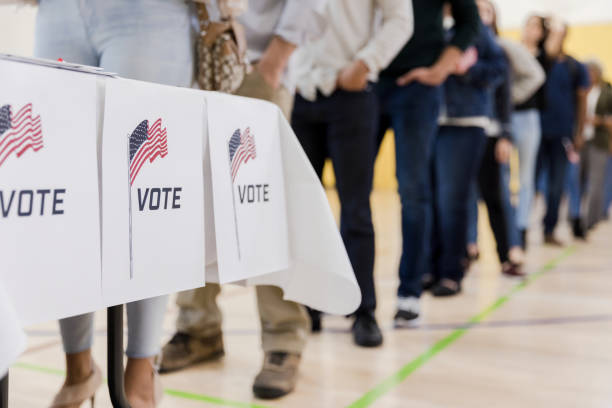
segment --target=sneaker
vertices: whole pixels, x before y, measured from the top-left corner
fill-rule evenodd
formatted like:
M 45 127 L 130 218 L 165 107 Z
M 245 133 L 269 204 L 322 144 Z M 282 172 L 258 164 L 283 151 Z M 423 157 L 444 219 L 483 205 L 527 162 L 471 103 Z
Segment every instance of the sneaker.
M 361 347 L 376 347 L 381 345 L 383 341 L 382 334 L 373 313 L 357 313 L 355 316 L 355 320 L 352 329 L 354 342 Z
M 544 239 L 544 243 L 547 245 L 557 247 L 563 247 L 564 243 L 556 238 L 553 234 L 546 234 Z
M 397 311 L 394 317 L 394 328 L 400 328 L 413 327 L 419 322 L 420 312 L 420 302 L 418 298 L 414 297 L 399 297 L 397 304 Z
M 442 279 L 438 284 L 431 289 L 432 295 L 436 297 L 448 297 L 456 295 L 461 292 L 461 285 L 460 283 L 450 279 Z
M 221 333 L 207 338 L 198 338 L 182 332 L 176 332 L 172 338 L 162 349 L 159 369 L 159 373 L 167 373 L 185 368 L 198 363 L 216 359 L 224 355 L 223 337 Z
M 256 397 L 263 399 L 275 399 L 286 395 L 293 391 L 296 385 L 298 369 L 301 358 L 299 354 L 295 353 L 279 352 L 266 352 L 262 369 L 255 379 L 253 386 L 253 391 Z

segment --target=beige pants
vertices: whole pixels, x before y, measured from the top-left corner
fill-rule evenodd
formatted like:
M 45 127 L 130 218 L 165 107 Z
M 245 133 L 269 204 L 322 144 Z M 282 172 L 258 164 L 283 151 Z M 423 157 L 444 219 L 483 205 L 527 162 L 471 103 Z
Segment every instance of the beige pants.
M 264 352 L 279 351 L 301 353 L 305 347 L 306 337 L 309 330 L 309 321 L 304 307 L 296 303 L 283 300 L 283 293 L 280 288 L 269 286 L 256 286 L 257 301 L 262 331 L 262 345 Z M 208 284 L 205 287 L 179 293 L 176 302 L 180 309 L 177 321 L 177 330 L 199 337 L 207 337 L 221 333 L 222 315 L 217 303 L 216 299 L 221 290 L 219 284 Z M 285 117 L 289 118 L 293 102 L 293 95 L 284 87 L 274 89 L 267 84 L 258 72 L 254 71 L 246 77 L 243 83 L 236 93 L 238 95 L 266 100 L 276 104 L 282 111 Z

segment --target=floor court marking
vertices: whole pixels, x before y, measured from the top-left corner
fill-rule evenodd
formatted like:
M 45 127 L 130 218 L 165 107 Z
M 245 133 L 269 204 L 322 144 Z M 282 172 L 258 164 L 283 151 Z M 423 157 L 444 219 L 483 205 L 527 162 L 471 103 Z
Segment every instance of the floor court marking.
M 465 323 L 435 344 L 426 351 L 404 366 L 398 371 L 383 381 L 356 401 L 351 404 L 346 408 L 367 408 L 377 400 L 402 382 L 410 375 L 436 355 L 459 339 L 469 330 L 480 323 L 488 316 L 507 302 L 511 297 L 547 272 L 556 268 L 559 263 L 575 252 L 576 248 L 571 246 L 555 258 L 547 263 L 536 272 L 530 275 L 523 281 L 517 284 L 505 295 L 499 298 L 491 305 L 480 313 L 474 316 Z M 171 389 L 164 389 L 165 394 L 177 398 L 235 408 L 270 408 L 263 405 L 233 401 L 206 395 Z M 45 367 L 27 363 L 17 362 L 11 367 L 60 376 L 66 375 L 64 370 Z
M 439 353 L 451 345 L 459 339 L 469 330 L 475 325 L 479 323 L 503 305 L 518 292 L 524 289 L 530 284 L 542 276 L 547 272 L 556 268 L 559 263 L 575 252 L 576 247 L 572 245 L 555 258 L 547 263 L 535 273 L 531 274 L 524 280 L 513 287 L 507 294 L 500 297 L 492 304 L 481 312 L 467 321 L 464 326 L 456 329 L 446 336 L 437 342 L 427 350 L 405 365 L 395 373 L 388 377 L 357 400 L 346 408 L 365 408 L 370 406 L 379 399 L 401 383 L 408 377 Z
M 271 408 L 263 405 L 233 401 L 221 398 L 205 395 L 188 392 L 184 391 L 165 388 L 164 393 L 169 396 L 194 401 L 198 401 L 216 405 L 234 408 Z M 18 362 L 13 364 L 12 368 L 18 368 L 36 372 L 58 376 L 65 376 L 65 370 L 52 368 L 22 362 Z M 108 379 L 104 378 L 104 382 L 106 383 Z

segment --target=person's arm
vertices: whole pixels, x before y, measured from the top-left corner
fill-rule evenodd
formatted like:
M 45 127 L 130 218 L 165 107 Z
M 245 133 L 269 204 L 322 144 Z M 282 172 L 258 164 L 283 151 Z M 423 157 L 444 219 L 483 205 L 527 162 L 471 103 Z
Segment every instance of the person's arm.
M 290 57 L 297 47 L 323 32 L 325 25 L 325 20 L 323 16 L 323 9 L 328 0 L 287 0 L 278 23 L 274 30 L 274 36 L 257 64 L 256 68 L 268 84 L 274 88 L 278 88 Z
M 371 39 L 356 55 L 353 61 L 340 71 L 338 77 L 338 87 L 350 91 L 357 91 L 365 89 L 370 72 L 376 74 L 387 66 L 412 36 L 414 28 L 412 0 L 375 0 L 382 13 L 382 24 L 379 30 Z
M 494 39 L 492 34 L 489 29 L 483 27 L 483 34 L 478 38 L 477 50 L 479 51 L 478 60 L 465 74 L 457 77 L 462 81 L 481 88 L 496 87 L 500 85 L 503 81 L 508 72 L 508 63 L 504 52 Z
M 512 99 L 513 104 L 518 105 L 525 102 L 536 93 L 545 82 L 546 76 L 542 67 L 534 56 L 522 45 L 511 40 L 501 39 L 500 44 L 506 53 L 510 63 L 514 75 L 511 87 Z
M 474 0 L 450 0 L 452 8 L 453 17 L 455 21 L 455 34 L 436 62 L 430 67 L 421 67 L 412 70 L 400 77 L 397 81 L 398 85 L 403 86 L 415 81 L 421 82 L 426 85 L 435 86 L 442 84 L 449 75 L 453 73 L 465 50 L 469 47 L 478 33 L 481 25 L 479 13 Z
M 256 67 L 259 72 L 267 83 L 275 89 L 279 87 L 282 79 L 283 74 L 288 63 L 290 57 L 296 48 L 296 45 L 285 40 L 278 36 L 274 36 L 263 54 Z
M 578 64 L 577 82 L 574 86 L 576 87 L 576 128 L 574 138 L 574 143 L 577 150 L 581 149 L 584 142 L 584 129 L 587 117 L 587 97 L 590 84 L 590 80 L 588 72 L 585 66 L 578 62 L 573 62 Z

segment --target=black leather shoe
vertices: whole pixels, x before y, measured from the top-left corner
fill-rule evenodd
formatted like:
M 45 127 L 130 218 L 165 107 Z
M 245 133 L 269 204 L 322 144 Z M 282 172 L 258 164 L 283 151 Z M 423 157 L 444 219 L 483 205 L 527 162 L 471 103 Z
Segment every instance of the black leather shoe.
M 382 334 L 374 316 L 370 313 L 357 313 L 352 328 L 353 337 L 356 344 L 363 347 L 376 347 L 381 345 L 383 341 Z
M 434 297 L 448 297 L 456 295 L 461 292 L 461 285 L 460 283 L 450 279 L 442 279 L 438 284 L 431 289 L 431 292 Z

